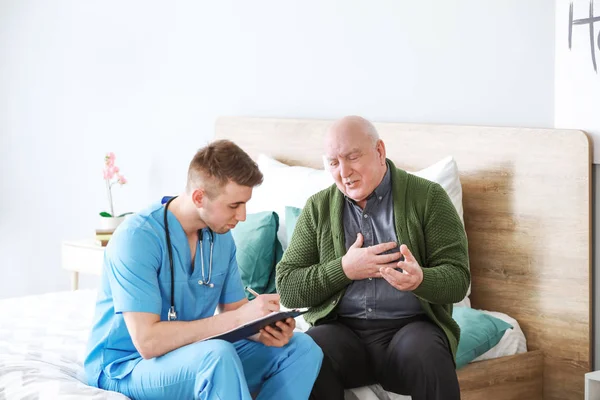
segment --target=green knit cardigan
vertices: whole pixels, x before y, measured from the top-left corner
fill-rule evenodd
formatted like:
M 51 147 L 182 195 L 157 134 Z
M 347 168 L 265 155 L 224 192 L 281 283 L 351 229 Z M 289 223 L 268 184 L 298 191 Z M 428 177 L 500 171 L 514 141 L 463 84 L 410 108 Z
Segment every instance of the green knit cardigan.
M 387 160 L 390 168 L 394 205 L 394 221 L 399 243 L 407 245 L 423 270 L 423 282 L 412 292 L 418 297 L 424 311 L 446 334 L 454 358 L 458 344 L 460 329 L 452 317 L 452 305 L 465 297 L 470 283 L 468 248 L 466 234 L 457 212 L 443 188 L 438 184 L 397 169 L 391 161 Z M 315 194 L 308 200 L 299 217 L 290 243 L 276 269 L 276 281 L 282 304 L 289 308 L 310 307 L 305 315 L 306 320 L 311 326 L 336 318 L 335 309 L 351 281 L 343 272 L 341 260 L 346 251 L 343 224 L 344 195 L 333 185 Z

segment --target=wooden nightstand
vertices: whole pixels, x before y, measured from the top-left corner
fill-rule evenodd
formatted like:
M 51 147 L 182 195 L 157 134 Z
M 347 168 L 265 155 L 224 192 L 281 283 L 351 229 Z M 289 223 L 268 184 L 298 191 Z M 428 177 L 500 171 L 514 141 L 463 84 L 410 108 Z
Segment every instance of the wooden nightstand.
M 72 290 L 77 290 L 79 285 L 79 273 L 87 273 L 97 275 L 101 275 L 105 247 L 96 244 L 94 239 L 87 239 L 76 241 L 64 241 L 62 244 L 62 260 L 61 267 L 66 270 L 72 271 L 71 286 Z

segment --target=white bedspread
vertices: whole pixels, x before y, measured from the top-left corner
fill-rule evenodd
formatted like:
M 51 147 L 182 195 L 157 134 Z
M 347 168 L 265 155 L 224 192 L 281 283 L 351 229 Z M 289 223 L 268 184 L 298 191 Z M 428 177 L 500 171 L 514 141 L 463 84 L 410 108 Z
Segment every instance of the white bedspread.
M 85 382 L 83 363 L 87 339 L 93 316 L 96 294 L 96 290 L 82 290 L 74 292 L 61 292 L 0 300 L 0 344 L 0 400 L 33 399 L 41 400 L 52 399 L 64 400 L 93 399 L 123 400 L 128 398 L 117 393 L 105 391 L 87 386 Z M 525 339 L 516 321 L 500 313 L 493 314 L 514 324 L 516 329 L 509 330 L 498 346 L 482 356 L 478 360 L 522 352 L 526 351 Z M 379 385 L 375 385 L 346 391 L 346 400 L 409 400 L 409 397 L 384 392 Z M 304 330 L 303 320 L 298 319 L 298 330 Z
M 101 399 L 120 400 L 128 398 L 114 392 L 109 392 L 87 386 L 84 382 L 83 360 L 85 355 L 85 347 L 92 318 L 96 292 L 91 290 L 84 290 L 73 292 L 62 292 L 43 295 L 8 299 L 0 301 L 0 383 L 0 399 L 43 399 Z

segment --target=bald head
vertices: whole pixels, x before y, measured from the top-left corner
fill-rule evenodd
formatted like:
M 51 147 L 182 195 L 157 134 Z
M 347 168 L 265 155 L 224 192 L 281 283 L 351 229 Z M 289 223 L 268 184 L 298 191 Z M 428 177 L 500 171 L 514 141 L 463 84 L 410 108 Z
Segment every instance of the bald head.
M 379 135 L 376 129 L 372 123 L 363 117 L 352 115 L 354 116 L 346 116 L 334 122 L 330 127 L 325 138 L 326 144 L 332 140 L 336 140 L 337 141 L 346 139 L 348 136 L 357 139 L 361 138 L 370 140 L 372 145 L 375 146 L 379 139 Z
M 372 123 L 360 116 L 347 116 L 333 123 L 325 136 L 325 155 L 332 175 L 339 190 L 347 196 L 356 201 L 362 208 L 366 203 L 366 199 L 381 181 L 387 169 L 385 155 L 385 147 Z

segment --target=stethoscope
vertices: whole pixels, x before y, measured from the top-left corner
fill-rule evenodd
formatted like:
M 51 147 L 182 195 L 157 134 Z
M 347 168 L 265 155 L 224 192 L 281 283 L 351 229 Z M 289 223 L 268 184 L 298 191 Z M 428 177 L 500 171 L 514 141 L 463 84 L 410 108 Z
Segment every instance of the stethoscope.
M 165 233 L 168 252 L 171 276 L 171 305 L 167 315 L 168 321 L 177 320 L 177 314 L 175 309 L 174 292 L 174 267 L 172 251 L 172 247 L 170 239 L 170 234 L 168 226 L 167 210 L 170 204 L 176 197 L 169 199 L 165 205 L 164 214 L 164 219 Z M 198 230 L 198 238 L 200 246 L 200 252 L 202 275 L 202 280 L 198 281 L 198 285 L 206 286 L 210 288 L 214 288 L 214 283 L 210 282 L 212 274 L 213 251 L 214 241 L 214 232 L 208 227 L 208 231 L 210 235 L 210 246 L 209 265 L 208 280 L 205 276 L 205 272 L 203 252 L 203 235 L 202 230 Z

